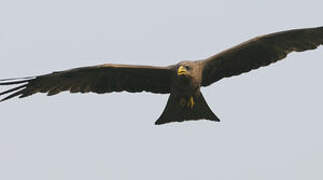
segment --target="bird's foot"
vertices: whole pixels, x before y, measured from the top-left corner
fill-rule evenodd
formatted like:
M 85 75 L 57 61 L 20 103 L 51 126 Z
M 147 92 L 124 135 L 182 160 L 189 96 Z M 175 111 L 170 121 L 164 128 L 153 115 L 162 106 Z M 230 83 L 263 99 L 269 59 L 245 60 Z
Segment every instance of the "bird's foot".
M 191 97 L 187 99 L 185 98 L 181 98 L 180 101 L 181 106 L 185 107 L 185 106 L 192 109 L 194 107 L 195 103 L 194 99 L 191 95 Z
M 187 106 L 188 107 L 190 107 L 192 109 L 193 108 L 195 104 L 193 96 L 191 96 L 188 101 Z

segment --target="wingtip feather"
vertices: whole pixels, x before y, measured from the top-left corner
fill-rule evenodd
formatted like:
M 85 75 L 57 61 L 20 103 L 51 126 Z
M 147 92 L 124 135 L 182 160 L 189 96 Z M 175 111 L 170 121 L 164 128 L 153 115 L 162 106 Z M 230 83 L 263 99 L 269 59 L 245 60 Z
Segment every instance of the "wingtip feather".
M 20 95 L 23 93 L 24 90 L 25 89 L 21 90 L 10 95 L 0 100 L 0 102 L 2 102 L 10 99 Z
M 35 78 L 34 76 L 32 77 L 28 77 L 16 78 L 0 79 L 0 86 L 3 85 L 3 86 L 10 85 L 20 85 L 18 86 L 2 92 L 0 92 L 0 96 L 5 95 L 11 93 L 13 93 L 9 95 L 0 100 L 0 102 L 2 102 L 17 96 L 22 95 L 26 88 L 28 83 Z
M 1 96 L 5 94 L 8 94 L 9 93 L 23 88 L 27 86 L 26 84 L 19 86 L 8 90 L 0 93 L 0 97 Z

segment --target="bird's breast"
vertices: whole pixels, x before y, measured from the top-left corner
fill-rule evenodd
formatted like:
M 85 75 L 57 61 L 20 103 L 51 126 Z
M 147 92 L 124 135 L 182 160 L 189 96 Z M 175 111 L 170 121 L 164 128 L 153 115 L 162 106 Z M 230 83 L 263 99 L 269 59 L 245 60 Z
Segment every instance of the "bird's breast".
M 199 89 L 199 84 L 195 82 L 193 78 L 185 76 L 181 76 L 175 79 L 177 80 L 173 83 L 173 84 L 172 88 L 174 93 L 184 95 L 190 95 L 194 94 L 197 89 Z

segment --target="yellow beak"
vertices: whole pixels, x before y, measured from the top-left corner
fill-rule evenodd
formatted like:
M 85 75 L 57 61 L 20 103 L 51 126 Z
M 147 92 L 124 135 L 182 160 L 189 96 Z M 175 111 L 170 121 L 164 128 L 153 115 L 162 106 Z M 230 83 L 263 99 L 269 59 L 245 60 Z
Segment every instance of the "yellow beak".
M 181 65 L 178 69 L 178 70 L 177 74 L 180 75 L 182 75 L 186 73 L 188 71 L 182 66 Z

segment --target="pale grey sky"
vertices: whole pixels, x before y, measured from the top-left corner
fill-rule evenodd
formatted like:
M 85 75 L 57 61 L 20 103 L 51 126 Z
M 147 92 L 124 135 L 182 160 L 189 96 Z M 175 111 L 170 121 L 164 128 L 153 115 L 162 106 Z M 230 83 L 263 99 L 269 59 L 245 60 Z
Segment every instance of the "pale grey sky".
M 81 95 L 64 93 L 50 98 L 42 94 L 23 99 L 16 99 L 0 104 L 0 179 L 9 180 L 68 180 L 147 179 L 162 180 L 166 179 L 241 180 L 304 179 L 319 180 L 323 179 L 323 142 L 322 87 L 323 47 L 313 51 L 292 54 L 285 60 L 265 68 L 262 68 L 240 76 L 223 80 L 202 90 L 211 108 L 223 121 L 219 123 L 204 121 L 177 123 L 160 126 L 153 125 L 166 104 L 167 95 L 118 93 L 101 95 L 91 94 Z M 28 0 L 1 0 L 0 5 L 0 78 L 26 76 L 40 74 L 82 66 L 110 63 L 143 64 L 152 65 L 169 65 L 185 59 L 197 59 L 204 58 L 256 36 L 272 32 L 294 28 L 322 26 L 322 1 L 273 0 L 269 1 L 235 1 L 231 0 L 219 1 L 209 0 L 191 1 L 167 0 L 159 1 L 137 0 L 101 1 L 97 0 L 85 1 L 60 0 L 52 1 Z

